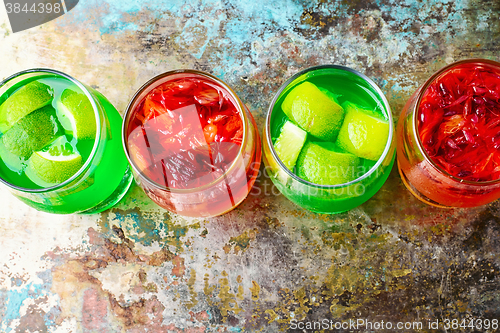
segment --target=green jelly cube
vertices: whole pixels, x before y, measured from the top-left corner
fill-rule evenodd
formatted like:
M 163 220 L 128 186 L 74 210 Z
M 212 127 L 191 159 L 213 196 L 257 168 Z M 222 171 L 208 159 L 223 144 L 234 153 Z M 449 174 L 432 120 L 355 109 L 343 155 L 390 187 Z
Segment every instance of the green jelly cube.
M 337 102 L 334 94 L 327 94 L 311 82 L 303 82 L 291 90 L 285 98 L 281 106 L 284 113 L 295 123 L 310 134 L 320 139 L 327 141 L 334 141 L 337 136 L 343 121 L 345 111 Z
M 290 171 L 293 171 L 296 161 L 303 146 L 305 142 L 307 137 L 307 133 L 303 130 L 291 122 L 287 120 L 283 126 L 280 135 L 276 141 L 274 147 L 280 159 Z
M 301 178 L 316 184 L 325 185 L 334 185 L 347 183 L 359 177 L 361 162 L 360 158 L 347 152 L 343 152 L 336 148 L 334 143 L 328 142 L 307 142 L 303 148 L 298 158 L 296 165 L 297 175 Z
M 338 136 L 336 143 L 340 148 L 359 157 L 375 161 L 379 159 L 383 152 L 387 143 L 389 132 L 389 124 L 387 120 L 383 119 L 373 111 L 364 109 L 352 103 L 347 102 L 343 104 L 346 111 L 346 115 Z

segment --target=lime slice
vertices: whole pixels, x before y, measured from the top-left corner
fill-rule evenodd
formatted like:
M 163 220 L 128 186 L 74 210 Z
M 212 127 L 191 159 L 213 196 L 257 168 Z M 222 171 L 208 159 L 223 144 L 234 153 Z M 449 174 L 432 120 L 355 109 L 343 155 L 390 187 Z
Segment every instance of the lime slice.
M 5 147 L 11 153 L 18 156 L 23 159 L 28 159 L 34 151 L 39 150 L 56 138 L 59 131 L 59 127 L 55 110 L 52 106 L 48 105 L 29 114 L 20 120 L 2 136 Z
M 326 141 L 334 141 L 342 124 L 344 116 L 344 110 L 337 102 L 334 94 L 330 93 L 326 94 L 315 85 L 309 82 L 304 82 L 295 87 L 288 93 L 281 106 L 284 113 L 295 123 L 310 134 Z
M 307 134 L 306 132 L 291 122 L 287 120 L 283 126 L 280 134 L 274 145 L 274 147 L 280 159 L 290 171 L 293 171 L 296 161 L 301 150 L 306 140 Z
M 96 123 L 94 110 L 89 100 L 85 94 L 76 92 L 76 91 L 69 89 L 65 89 L 61 95 L 60 99 L 57 100 L 57 109 L 60 115 L 60 120 L 67 133 L 71 133 L 77 140 L 94 139 L 96 135 Z
M 389 124 L 387 120 L 383 119 L 376 113 L 370 110 L 364 109 L 352 103 L 347 102 L 343 104 L 346 111 L 344 122 L 341 128 L 336 142 L 339 147 L 359 157 L 375 161 L 379 159 L 383 152 L 387 143 L 389 132 Z
M 302 178 L 313 183 L 323 185 L 333 185 L 346 183 L 358 178 L 358 168 L 361 164 L 361 160 L 357 156 L 338 150 L 332 142 L 307 142 L 299 155 L 296 165 L 297 175 Z
M 0 160 L 12 171 L 17 173 L 21 173 L 25 166 L 25 164 L 23 164 L 24 160 L 25 159 L 22 159 L 18 156 L 12 153 L 6 148 L 4 143 L 3 141 L 3 137 L 0 137 Z
M 0 105 L 0 132 L 4 133 L 20 120 L 32 112 L 49 104 L 50 104 L 53 98 L 53 89 L 47 85 L 37 81 L 32 81 L 16 91 L 6 100 Z
M 71 177 L 83 166 L 84 162 L 81 156 L 70 143 L 65 136 L 61 136 L 54 141 L 51 145 L 47 147 L 42 151 L 38 151 L 34 152 L 28 161 L 28 166 L 26 169 L 26 175 L 36 184 L 43 187 L 47 187 L 59 184 L 65 181 Z

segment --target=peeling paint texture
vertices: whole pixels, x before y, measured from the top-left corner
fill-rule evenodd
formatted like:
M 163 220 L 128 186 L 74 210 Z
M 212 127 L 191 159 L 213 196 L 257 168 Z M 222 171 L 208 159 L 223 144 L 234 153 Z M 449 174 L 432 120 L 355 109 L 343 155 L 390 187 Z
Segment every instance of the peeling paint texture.
M 403 331 L 444 332 L 444 328 L 429 329 L 428 321 L 474 318 L 500 319 L 500 202 L 473 209 L 444 210 L 430 207 L 413 198 L 403 185 L 395 168 L 380 192 L 362 206 L 340 215 L 317 215 L 301 209 L 282 197 L 262 171 L 248 198 L 231 213 L 212 219 L 184 218 L 158 208 L 134 185 L 121 203 L 102 214 L 57 216 L 41 213 L 25 206 L 2 188 L 0 194 L 0 332 L 131 332 L 296 332 L 291 322 L 368 320 L 374 322 L 423 322 L 423 329 Z M 406 100 L 430 75 L 443 66 L 461 59 L 477 57 L 500 61 L 500 1 L 406 0 L 327 1 L 205 0 L 188 2 L 179 0 L 82 0 L 72 11 L 44 25 L 12 34 L 5 11 L 0 8 L 0 79 L 26 68 L 47 67 L 66 72 L 105 94 L 122 113 L 134 92 L 151 77 L 171 69 L 192 68 L 207 71 L 226 81 L 250 108 L 261 130 L 272 95 L 288 77 L 309 66 L 332 63 L 352 67 L 373 79 L 384 90 L 396 120 Z M 472 332 L 472 328 L 459 328 L 453 331 Z M 360 326 L 357 332 L 370 331 Z

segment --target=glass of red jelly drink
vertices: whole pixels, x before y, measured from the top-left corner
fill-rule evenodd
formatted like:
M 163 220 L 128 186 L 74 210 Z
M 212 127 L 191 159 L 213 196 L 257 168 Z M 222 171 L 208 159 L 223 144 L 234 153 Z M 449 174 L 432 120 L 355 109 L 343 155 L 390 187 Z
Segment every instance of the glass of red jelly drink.
M 404 184 L 417 198 L 431 205 L 442 207 L 473 207 L 483 205 L 500 198 L 500 63 L 481 59 L 470 59 L 457 62 L 442 68 L 425 82 L 410 98 L 403 110 L 399 119 L 397 130 L 398 143 L 397 156 L 399 171 Z
M 221 80 L 209 74 L 193 70 L 175 70 L 156 76 L 143 85 L 133 97 L 125 113 L 123 127 L 123 142 L 127 157 L 134 171 L 136 181 L 150 198 L 160 206 L 170 211 L 181 215 L 195 217 L 209 217 L 223 214 L 231 210 L 244 200 L 250 191 L 258 173 L 261 159 L 261 149 L 259 137 L 254 120 L 250 112 L 233 91 Z

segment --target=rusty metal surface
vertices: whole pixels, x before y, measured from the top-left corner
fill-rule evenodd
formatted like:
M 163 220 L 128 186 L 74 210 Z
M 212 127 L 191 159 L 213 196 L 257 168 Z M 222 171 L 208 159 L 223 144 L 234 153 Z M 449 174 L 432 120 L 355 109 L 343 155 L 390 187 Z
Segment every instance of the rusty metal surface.
M 265 174 L 261 174 L 248 198 L 231 213 L 212 219 L 191 219 L 170 214 L 151 203 L 136 185 L 116 207 L 101 214 L 57 216 L 38 212 L 17 201 L 4 188 L 0 192 L 0 332 L 260 332 L 299 331 L 298 326 L 328 320 L 341 322 L 360 319 L 375 322 L 422 322 L 424 332 L 442 332 L 445 319 L 486 318 L 500 320 L 500 203 L 477 208 L 442 210 L 421 204 L 405 189 L 395 168 L 381 191 L 361 207 L 340 215 L 317 215 L 301 209 L 279 195 Z M 81 2 L 72 11 L 47 24 L 12 35 L 5 12 L 0 11 L 0 78 L 26 68 L 43 67 L 59 69 L 100 90 L 122 113 L 130 97 L 149 77 L 174 68 L 195 68 L 214 74 L 229 83 L 251 110 L 261 130 L 271 96 L 289 76 L 309 66 L 330 63 L 349 66 L 371 77 L 387 96 L 396 119 L 409 95 L 438 68 L 460 59 L 476 57 L 500 60 L 500 3 L 496 1 L 419 1 L 415 0 L 345 1 L 195 1 L 90 0 Z M 442 321 L 438 330 L 431 326 L 436 320 Z M 454 331 L 473 332 L 472 328 L 459 328 Z M 393 332 L 387 328 L 372 331 Z

